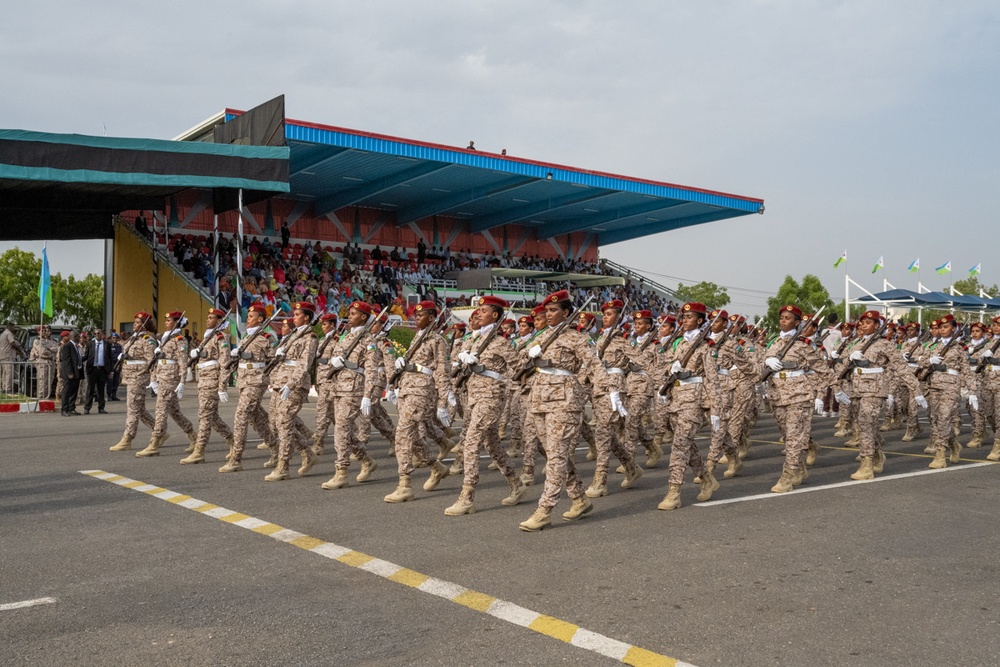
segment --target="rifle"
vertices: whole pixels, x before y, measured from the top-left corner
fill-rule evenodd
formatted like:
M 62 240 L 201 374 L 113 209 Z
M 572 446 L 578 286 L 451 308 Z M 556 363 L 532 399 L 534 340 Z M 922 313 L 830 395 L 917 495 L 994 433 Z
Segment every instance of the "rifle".
M 477 366 L 480 372 L 484 369 L 480 363 L 475 367 L 463 364 L 456 368 L 452 375 L 453 378 L 457 378 L 455 382 L 455 388 L 460 389 L 466 384 L 470 376 L 475 372 Z M 504 318 L 505 310 L 500 316 L 480 345 L 474 353 L 477 358 L 486 350 L 501 328 L 501 324 Z
M 395 387 L 396 382 L 400 379 L 416 352 L 432 331 L 436 330 L 441 321 L 446 321 L 445 315 L 450 313 L 446 310 L 442 310 L 438 316 L 437 320 L 424 329 L 418 332 L 403 358 L 404 364 L 402 368 L 398 368 L 389 379 L 387 385 L 389 387 Z
M 280 348 L 284 348 L 290 345 L 294 342 L 312 332 L 312 326 L 307 329 L 288 335 L 287 338 L 281 341 Z M 283 361 L 285 355 L 283 352 L 280 354 L 276 354 L 268 363 L 264 370 L 264 375 L 269 374 L 277 365 Z
M 912 355 L 922 343 L 926 342 L 930 335 L 930 331 L 928 330 L 922 333 L 918 338 L 909 351 L 903 355 L 908 359 L 912 357 Z
M 793 336 L 790 336 L 788 340 L 776 356 L 781 361 L 791 348 L 802 332 L 807 329 L 810 323 L 818 322 L 819 318 L 826 306 L 824 306 L 807 322 L 800 323 Z M 762 372 L 759 379 L 761 383 L 765 382 L 775 372 L 769 368 L 765 368 Z
M 277 316 L 283 312 L 283 309 L 277 308 L 273 314 L 269 317 L 251 334 L 242 341 L 237 348 L 238 354 L 234 357 L 238 359 L 245 353 L 247 348 L 270 324 Z
M 131 349 L 139 338 L 140 332 L 144 330 L 146 324 L 152 315 L 147 315 L 143 320 L 138 331 L 133 331 L 133 337 L 128 342 L 128 346 L 124 347 L 119 359 L 117 360 L 112 372 L 116 373 L 120 372 L 125 359 Z
M 387 314 L 389 309 L 383 309 L 376 318 L 376 319 L 369 324 L 364 325 L 343 353 L 339 355 L 344 358 L 344 366 L 338 369 L 334 369 L 334 376 L 345 368 L 353 370 L 357 369 L 357 364 L 349 361 L 350 356 L 360 341 L 373 325 L 382 319 L 383 314 Z
M 879 329 L 865 342 L 860 351 L 863 355 L 868 350 L 875 341 L 880 339 L 888 324 L 888 319 L 882 321 L 882 324 Z M 863 365 L 855 361 L 851 361 L 840 374 L 839 379 L 842 380 L 846 379 L 851 373 L 854 368 L 861 368 L 867 366 L 867 360 Z
M 989 361 L 992 357 L 981 357 L 975 370 L 976 373 L 982 373 L 985 369 L 987 365 L 990 365 Z M 1000 347 L 1000 337 L 999 335 L 993 345 L 989 348 L 992 355 L 995 355 Z
M 938 370 L 945 370 L 946 366 L 945 364 L 941 364 L 942 368 L 935 368 L 935 365 L 930 365 L 917 371 L 917 376 L 918 380 L 924 381 L 928 380 L 933 373 Z M 948 341 L 936 355 L 942 358 L 943 361 L 944 356 L 955 343 L 961 339 L 960 330 L 956 330 Z
M 680 361 L 681 366 L 684 367 L 689 363 L 694 353 L 701 344 L 706 338 L 710 332 L 712 327 L 721 315 L 721 310 L 712 321 L 707 324 L 692 341 L 691 345 L 685 352 Z M 660 396 L 667 397 L 676 381 L 691 377 L 691 372 L 684 368 L 681 372 L 672 374 L 668 376 L 665 382 L 658 390 Z
M 657 354 L 662 353 L 671 348 L 674 342 L 681 335 L 681 331 L 680 322 L 677 322 L 675 326 L 675 330 L 663 345 L 658 349 Z
M 158 353 L 155 353 L 153 357 L 150 361 L 147 366 L 146 372 L 150 373 L 158 360 L 162 359 L 162 351 Z M 180 318 L 179 322 L 183 322 L 186 311 L 183 311 Z M 166 341 L 162 341 L 157 347 L 162 347 L 162 343 Z
M 624 322 L 624 315 L 627 311 L 629 303 L 629 299 L 627 297 L 619 314 L 616 321 L 601 344 L 600 348 L 597 350 L 598 358 L 603 360 L 603 356 L 612 339 L 616 334 L 616 333 Z
M 193 367 L 197 364 L 202 352 L 210 337 L 215 334 L 229 315 L 231 311 L 231 307 L 220 320 L 220 325 L 214 328 L 210 332 L 206 332 L 201 342 L 195 350 L 198 354 L 198 355 L 189 359 L 188 365 L 189 369 Z
M 564 320 L 554 327 L 552 333 L 540 346 L 541 351 L 537 358 L 532 359 L 529 365 L 523 367 L 514 374 L 513 381 L 522 383 L 539 368 L 546 367 L 551 363 L 541 358 L 544 353 L 553 342 L 566 330 L 570 323 L 574 323 L 578 319 L 579 313 L 584 311 L 594 299 L 594 295 L 590 295 L 583 304 L 568 315 Z

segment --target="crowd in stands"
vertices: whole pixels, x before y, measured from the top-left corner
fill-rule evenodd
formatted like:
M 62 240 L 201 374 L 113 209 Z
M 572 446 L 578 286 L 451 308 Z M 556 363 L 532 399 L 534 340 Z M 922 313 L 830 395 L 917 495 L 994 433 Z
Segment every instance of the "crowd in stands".
M 386 251 L 379 246 L 367 250 L 357 244 L 335 247 L 317 241 L 311 244 L 293 243 L 284 232 L 281 238 L 243 236 L 241 254 L 236 252 L 236 234 L 220 235 L 218 244 L 219 276 L 215 272 L 215 250 L 212 235 L 175 234 L 168 237 L 168 250 L 181 270 L 215 296 L 219 308 L 245 310 L 252 302 L 261 301 L 268 305 L 289 310 L 292 303 L 305 299 L 313 301 L 325 312 L 346 312 L 347 305 L 354 300 L 366 300 L 405 316 L 405 284 L 421 299 L 438 299 L 446 273 L 457 270 L 484 268 L 508 268 L 601 275 L 613 275 L 602 263 L 525 255 L 513 257 L 509 252 L 481 254 L 433 246 L 428 250 L 422 242 L 414 249 L 396 247 Z M 547 281 L 540 293 L 545 294 L 559 288 L 569 289 L 578 305 L 594 294 L 594 308 L 613 298 L 628 299 L 634 309 L 650 309 L 656 314 L 676 310 L 676 304 L 644 286 L 644 281 L 631 279 L 624 285 L 585 289 L 575 287 L 569 282 Z M 474 295 L 465 294 L 445 300 L 452 307 L 474 304 Z M 238 304 L 236 288 L 238 259 L 242 261 L 242 289 Z M 516 281 L 498 277 L 496 288 L 512 287 Z M 527 307 L 534 305 L 529 298 L 523 305 Z

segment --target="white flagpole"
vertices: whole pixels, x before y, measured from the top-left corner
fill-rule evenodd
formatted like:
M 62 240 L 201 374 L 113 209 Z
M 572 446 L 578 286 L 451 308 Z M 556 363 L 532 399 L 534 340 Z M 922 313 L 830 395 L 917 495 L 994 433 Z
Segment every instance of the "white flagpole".
M 242 214 L 243 206 L 243 195 L 241 187 L 238 193 L 238 209 L 237 248 L 237 267 L 236 302 L 235 314 L 238 334 L 241 327 L 242 279 L 242 249 L 243 227 L 243 218 Z

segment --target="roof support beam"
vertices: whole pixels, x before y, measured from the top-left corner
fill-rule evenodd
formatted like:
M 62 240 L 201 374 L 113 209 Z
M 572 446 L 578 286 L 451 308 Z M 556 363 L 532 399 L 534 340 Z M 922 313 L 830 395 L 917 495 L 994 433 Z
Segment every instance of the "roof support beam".
M 557 223 L 548 224 L 539 229 L 539 238 L 548 238 L 592 228 L 600 225 L 633 217 L 651 214 L 657 211 L 669 209 L 690 204 L 691 202 L 671 200 L 658 199 L 631 206 L 612 210 L 599 214 L 591 215 Z
M 338 192 L 318 200 L 314 208 L 317 215 L 323 215 L 360 202 L 415 179 L 449 168 L 451 164 L 432 162 L 419 164 L 415 166 L 366 184 Z
M 672 220 L 640 225 L 599 233 L 599 244 L 603 245 L 610 244 L 681 228 L 731 218 L 740 215 L 731 209 L 721 209 L 709 213 Z
M 470 232 L 476 232 L 507 224 L 522 222 L 527 220 L 534 216 L 555 211 L 582 203 L 588 203 L 602 198 L 619 194 L 617 191 L 587 189 L 574 193 L 540 201 L 506 211 L 479 217 L 470 222 Z
M 474 202 L 478 200 L 490 197 L 538 182 L 535 178 L 526 179 L 522 176 L 513 176 L 502 181 L 493 187 L 469 190 L 462 190 L 446 196 L 416 206 L 401 210 L 397 212 L 397 226 L 402 226 L 410 222 L 415 222 L 434 215 L 441 215 L 460 207 Z
M 355 151 L 353 149 L 324 147 L 326 150 L 316 150 L 312 151 L 324 156 L 321 159 L 311 160 L 304 164 L 304 161 L 299 154 L 296 160 L 296 169 L 289 174 L 290 178 L 300 175 L 306 172 L 327 164 Z M 334 151 L 332 155 L 330 151 Z

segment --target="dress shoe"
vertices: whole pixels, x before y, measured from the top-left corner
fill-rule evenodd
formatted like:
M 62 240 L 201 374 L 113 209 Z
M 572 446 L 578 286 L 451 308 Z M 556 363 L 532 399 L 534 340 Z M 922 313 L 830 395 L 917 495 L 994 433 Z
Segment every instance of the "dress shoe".
M 107 412 L 105 409 L 101 408 L 98 411 L 99 414 L 107 414 Z
M 84 415 L 88 415 L 90 414 L 90 410 L 85 408 Z

